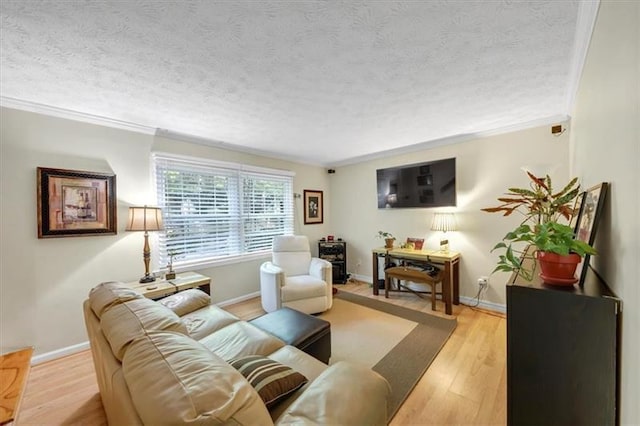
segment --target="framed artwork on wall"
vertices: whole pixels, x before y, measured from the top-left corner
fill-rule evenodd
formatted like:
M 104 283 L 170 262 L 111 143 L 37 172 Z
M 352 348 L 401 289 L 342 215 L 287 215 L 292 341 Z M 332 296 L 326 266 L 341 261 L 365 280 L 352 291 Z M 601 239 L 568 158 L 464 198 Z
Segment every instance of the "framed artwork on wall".
M 575 238 L 592 246 L 594 244 L 599 221 L 604 208 L 604 204 L 609 186 L 607 182 L 603 182 L 586 190 L 581 196 L 582 200 L 575 230 Z M 583 285 L 590 259 L 590 255 L 585 255 L 581 263 L 576 270 L 580 273 L 579 284 Z
M 115 174 L 37 167 L 37 208 L 38 238 L 47 238 L 100 235 L 113 235 L 117 233 L 116 180 Z
M 304 224 L 323 224 L 323 191 L 315 190 L 304 190 Z

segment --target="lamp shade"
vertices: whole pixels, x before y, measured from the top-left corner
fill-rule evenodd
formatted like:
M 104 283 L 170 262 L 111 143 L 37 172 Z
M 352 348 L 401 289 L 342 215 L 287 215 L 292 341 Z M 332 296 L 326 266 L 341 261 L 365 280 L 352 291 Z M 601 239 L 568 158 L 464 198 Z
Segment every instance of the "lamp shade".
M 444 232 L 457 230 L 457 226 L 454 214 L 452 213 L 435 213 L 433 217 L 433 221 L 431 226 L 431 230 L 436 231 L 444 231 Z
M 163 223 L 161 209 L 157 207 L 151 207 L 145 206 L 143 207 L 130 207 L 129 212 L 126 229 L 128 231 L 158 231 L 163 229 Z

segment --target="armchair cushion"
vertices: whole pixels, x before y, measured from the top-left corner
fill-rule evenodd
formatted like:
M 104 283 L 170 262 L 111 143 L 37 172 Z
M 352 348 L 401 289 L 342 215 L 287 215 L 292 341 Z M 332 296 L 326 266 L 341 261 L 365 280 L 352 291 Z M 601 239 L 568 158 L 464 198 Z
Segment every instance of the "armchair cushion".
M 306 236 L 287 236 L 285 237 L 275 238 L 273 244 L 273 263 L 284 270 L 285 275 L 289 276 L 296 275 L 305 275 L 309 274 L 309 267 L 311 260 L 311 255 L 308 240 Z
M 311 254 L 308 252 L 273 252 L 273 263 L 281 268 L 287 276 L 302 275 L 309 274 L 309 267 L 311 260 Z
M 288 302 L 302 299 L 306 299 L 316 297 L 322 297 L 327 295 L 327 283 L 320 279 L 307 275 L 297 276 L 287 277 L 285 285 L 281 289 L 281 298 L 282 302 Z

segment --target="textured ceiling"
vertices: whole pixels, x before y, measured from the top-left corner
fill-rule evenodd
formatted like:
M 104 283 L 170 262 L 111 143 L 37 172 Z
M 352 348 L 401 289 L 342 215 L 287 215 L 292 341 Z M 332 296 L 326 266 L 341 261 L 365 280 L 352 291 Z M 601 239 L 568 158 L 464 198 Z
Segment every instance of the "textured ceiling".
M 487 131 L 566 114 L 570 100 L 580 2 L 572 1 L 295 1 L 196 1 L 54 1 L 1 1 L 1 99 L 40 104 L 154 128 L 325 165 L 339 164 L 364 156 L 459 135 Z

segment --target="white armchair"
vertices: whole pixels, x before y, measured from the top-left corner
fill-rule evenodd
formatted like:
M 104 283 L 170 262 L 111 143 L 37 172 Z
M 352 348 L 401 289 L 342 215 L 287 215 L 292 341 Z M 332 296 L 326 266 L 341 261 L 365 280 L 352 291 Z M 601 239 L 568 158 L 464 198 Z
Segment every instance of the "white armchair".
M 279 236 L 274 238 L 272 260 L 262 264 L 260 269 L 261 299 L 263 308 L 266 312 L 271 312 L 284 306 L 309 314 L 324 312 L 332 307 L 332 264 L 325 260 L 311 257 L 309 242 L 306 236 Z

